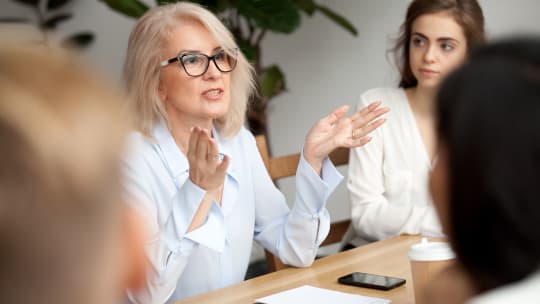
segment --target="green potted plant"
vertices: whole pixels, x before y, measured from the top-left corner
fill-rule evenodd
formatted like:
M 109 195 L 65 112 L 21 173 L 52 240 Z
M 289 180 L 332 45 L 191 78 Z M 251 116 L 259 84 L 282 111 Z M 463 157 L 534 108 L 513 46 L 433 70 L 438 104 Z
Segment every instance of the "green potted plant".
M 60 23 L 70 20 L 73 16 L 72 14 L 66 11 L 65 6 L 72 0 L 11 0 L 25 6 L 35 13 L 35 18 L 11 17 L 0 17 L 0 23 L 34 24 L 39 30 L 42 36 L 40 43 L 49 44 L 49 32 L 55 30 Z M 87 46 L 92 43 L 94 36 L 91 32 L 85 31 L 72 34 L 64 38 L 60 42 L 60 44 L 65 47 L 69 47 L 82 48 Z
M 357 30 L 349 21 L 326 6 L 319 4 L 312 0 L 194 0 L 190 2 L 198 3 L 208 8 L 216 14 L 232 32 L 243 53 L 252 63 L 257 74 L 258 88 L 258 94 L 254 96 L 247 116 L 250 129 L 255 135 L 262 134 L 267 134 L 267 123 L 266 110 L 271 99 L 286 90 L 286 81 L 285 76 L 277 64 L 262 66 L 262 54 L 261 43 L 265 36 L 269 32 L 289 34 L 299 28 L 301 20 L 301 13 L 311 16 L 317 12 L 321 13 L 335 23 L 353 35 L 357 36 Z M 101 0 L 114 10 L 128 16 L 137 18 L 150 8 L 140 0 Z M 174 0 L 156 0 L 157 5 L 173 2 L 178 2 Z

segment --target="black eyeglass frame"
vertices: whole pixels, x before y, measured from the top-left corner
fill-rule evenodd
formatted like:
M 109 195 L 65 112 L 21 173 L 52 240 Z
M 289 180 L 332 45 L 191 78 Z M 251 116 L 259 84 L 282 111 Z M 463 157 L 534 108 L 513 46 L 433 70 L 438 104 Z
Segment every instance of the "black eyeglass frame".
M 160 62 L 160 67 L 165 67 L 174 62 L 178 61 L 183 68 L 187 75 L 194 77 L 198 77 L 205 74 L 208 70 L 211 60 L 218 70 L 223 73 L 227 73 L 232 72 L 235 68 L 237 64 L 238 48 L 233 48 L 228 52 L 224 50 L 221 50 L 213 55 L 209 56 L 203 53 L 195 53 L 197 55 L 201 55 L 207 57 L 207 63 L 205 68 L 203 72 L 197 75 L 193 75 L 188 72 L 184 64 L 182 59 L 186 56 L 193 55 L 194 53 L 183 53 L 175 57 Z M 234 54 L 234 65 L 232 65 L 230 70 L 226 71 L 222 70 L 219 66 L 216 61 L 216 57 L 222 53 L 220 52 L 225 52 L 227 55 Z

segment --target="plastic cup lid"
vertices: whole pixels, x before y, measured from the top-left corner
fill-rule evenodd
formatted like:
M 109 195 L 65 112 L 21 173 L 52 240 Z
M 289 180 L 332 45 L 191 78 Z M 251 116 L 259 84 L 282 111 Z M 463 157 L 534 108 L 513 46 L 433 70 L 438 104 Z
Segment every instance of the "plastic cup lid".
M 455 254 L 452 250 L 448 243 L 444 242 L 430 242 L 424 237 L 421 242 L 416 244 L 412 245 L 408 255 L 410 260 L 419 261 L 437 261 L 453 259 L 455 258 Z

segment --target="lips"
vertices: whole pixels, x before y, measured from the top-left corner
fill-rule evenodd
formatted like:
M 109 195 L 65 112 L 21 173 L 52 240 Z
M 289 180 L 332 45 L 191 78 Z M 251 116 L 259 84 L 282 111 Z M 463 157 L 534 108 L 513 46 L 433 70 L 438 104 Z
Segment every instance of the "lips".
M 219 99 L 223 96 L 224 92 L 224 90 L 220 88 L 214 88 L 210 89 L 203 91 L 202 95 L 206 98 L 208 99 L 215 100 Z
M 423 75 L 428 77 L 438 75 L 439 73 L 439 72 L 434 70 L 425 68 L 421 68 L 420 70 L 419 68 L 420 73 Z

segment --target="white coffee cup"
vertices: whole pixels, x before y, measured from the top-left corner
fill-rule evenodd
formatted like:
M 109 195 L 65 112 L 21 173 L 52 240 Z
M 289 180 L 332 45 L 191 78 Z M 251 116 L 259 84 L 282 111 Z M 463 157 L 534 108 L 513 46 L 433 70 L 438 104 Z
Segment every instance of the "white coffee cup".
M 408 256 L 410 261 L 416 304 L 423 304 L 423 295 L 426 284 L 432 280 L 438 273 L 453 262 L 455 258 L 455 254 L 447 242 L 430 242 L 424 237 L 421 242 L 411 246 Z

